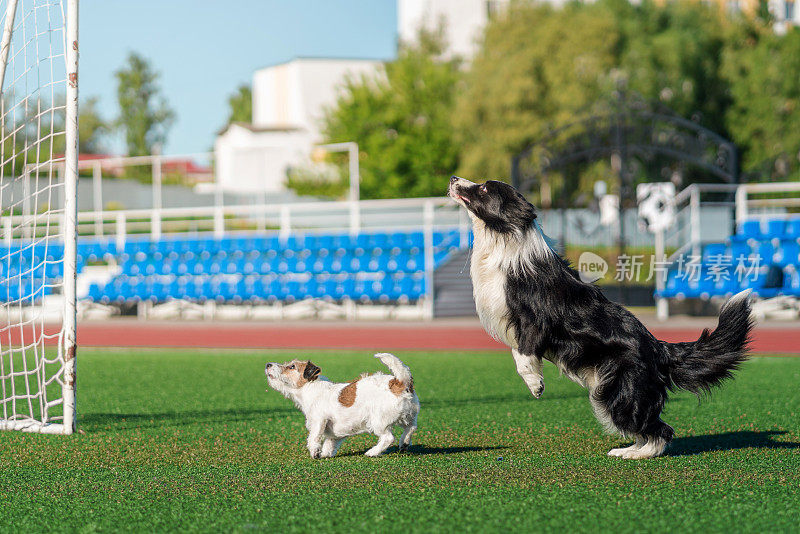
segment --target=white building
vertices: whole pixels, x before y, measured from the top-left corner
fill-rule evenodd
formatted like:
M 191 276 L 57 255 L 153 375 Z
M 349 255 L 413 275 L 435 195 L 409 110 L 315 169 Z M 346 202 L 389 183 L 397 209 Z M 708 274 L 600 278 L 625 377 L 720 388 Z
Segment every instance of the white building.
M 308 167 L 314 146 L 322 141 L 320 129 L 325 107 L 333 105 L 347 76 L 375 75 L 382 66 L 377 60 L 321 58 L 299 58 L 288 62 L 263 68 L 254 73 L 252 85 L 253 124 L 232 124 L 219 134 L 215 143 L 215 173 L 218 185 L 226 192 L 272 194 L 284 191 L 287 172 L 293 166 Z M 446 56 L 460 56 L 468 60 L 474 55 L 478 40 L 491 15 L 506 6 L 509 0 L 398 0 L 398 36 L 402 42 L 410 42 L 416 39 L 420 27 L 434 29 L 443 22 L 448 45 Z
M 445 57 L 459 56 L 468 60 L 472 58 L 477 50 L 477 44 L 491 16 L 504 8 L 510 0 L 398 0 L 397 6 L 398 33 L 401 42 L 414 42 L 421 27 L 434 31 L 441 22 L 444 26 L 445 37 L 448 46 Z
M 800 8 L 795 4 L 799 3 L 795 0 L 769 0 L 768 4 L 770 11 L 775 18 L 773 26 L 778 34 L 784 34 L 789 30 L 791 26 L 800 26 Z
M 218 136 L 215 145 L 215 161 L 217 181 L 224 191 L 239 192 L 277 193 L 285 189 L 284 184 L 289 167 L 308 165 L 313 146 L 321 142 L 320 129 L 325 107 L 334 105 L 347 76 L 375 75 L 382 62 L 374 60 L 350 59 L 298 58 L 289 62 L 260 69 L 254 73 L 252 85 L 253 111 L 253 124 L 236 123 L 229 126 Z

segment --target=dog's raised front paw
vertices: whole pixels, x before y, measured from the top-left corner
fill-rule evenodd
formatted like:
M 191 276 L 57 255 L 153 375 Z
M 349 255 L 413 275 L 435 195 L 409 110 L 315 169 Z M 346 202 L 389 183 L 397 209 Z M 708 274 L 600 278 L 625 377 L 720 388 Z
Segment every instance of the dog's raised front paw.
M 543 379 L 533 379 L 527 384 L 532 395 L 537 399 L 541 397 L 545 389 L 545 385 Z

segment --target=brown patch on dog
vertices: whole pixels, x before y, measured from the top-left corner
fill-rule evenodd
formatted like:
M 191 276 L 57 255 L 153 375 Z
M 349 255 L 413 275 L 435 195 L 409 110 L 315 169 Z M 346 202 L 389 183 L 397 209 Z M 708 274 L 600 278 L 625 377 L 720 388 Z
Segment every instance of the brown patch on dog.
M 355 403 L 357 388 L 357 384 L 359 379 L 357 379 L 348 383 L 340 392 L 338 398 L 339 403 L 346 407 L 351 407 Z
M 412 393 L 414 392 L 413 379 L 407 387 L 405 383 L 393 377 L 389 382 L 389 388 L 391 392 L 397 396 L 400 396 L 403 392 L 407 391 Z

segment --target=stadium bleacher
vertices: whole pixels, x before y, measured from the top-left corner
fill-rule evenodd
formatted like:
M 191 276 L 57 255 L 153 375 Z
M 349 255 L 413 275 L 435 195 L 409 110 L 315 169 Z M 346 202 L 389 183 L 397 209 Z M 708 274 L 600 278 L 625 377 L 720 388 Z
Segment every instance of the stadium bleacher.
M 668 272 L 664 290 L 656 294 L 665 298 L 698 298 L 707 299 L 717 296 L 728 297 L 742 290 L 750 288 L 757 297 L 768 298 L 783 295 L 800 297 L 800 218 L 787 219 L 749 220 L 740 225 L 739 230 L 724 243 L 713 243 L 705 245 L 700 258 L 675 263 Z
M 63 276 L 63 265 L 60 260 L 63 255 L 63 245 L 56 243 L 39 243 L 12 244 L 11 246 L 0 245 L 0 301 L 11 302 L 17 302 L 23 305 L 30 304 L 51 293 L 51 284 L 58 282 Z
M 80 238 L 77 251 L 78 273 L 87 265 L 108 264 L 119 266 L 106 283 L 91 283 L 86 300 L 104 304 L 133 304 L 144 301 L 159 303 L 177 299 L 200 303 L 211 301 L 222 303 L 289 303 L 314 297 L 336 303 L 347 299 L 360 302 L 391 303 L 415 302 L 425 295 L 425 263 L 423 232 L 377 232 L 356 234 L 241 235 L 219 239 L 175 236 L 156 239 L 130 237 L 120 251 L 113 239 Z M 800 219 L 746 220 L 726 242 L 705 244 L 700 257 L 677 261 L 668 271 L 665 287 L 657 296 L 681 299 L 727 297 L 749 287 L 761 299 L 782 295 L 800 297 Z M 0 300 L 32 304 L 50 293 L 50 284 L 56 285 L 62 277 L 62 244 L 19 243 L 0 247 Z M 434 269 L 462 245 L 459 230 L 434 231 Z
M 167 237 L 157 240 L 131 237 L 119 251 L 114 240 L 80 239 L 77 250 L 78 274 L 88 265 L 105 264 L 118 265 L 116 272 L 106 283 L 92 283 L 85 299 L 104 304 L 132 304 L 144 301 L 156 303 L 179 299 L 195 302 L 254 303 L 293 302 L 313 297 L 336 302 L 348 299 L 361 302 L 396 303 L 415 302 L 425 294 L 425 261 L 423 232 L 379 232 L 354 235 L 345 234 L 265 235 L 247 235 L 221 238 Z M 8 287 L 0 288 L 0 300 L 15 301 L 26 295 L 35 280 L 58 281 L 63 273 L 58 245 L 34 250 L 34 245 L 0 246 L 0 276 Z M 434 267 L 446 260 L 461 244 L 461 234 L 456 230 L 433 232 Z M 26 299 L 32 303 L 48 292 L 46 284 L 42 290 Z

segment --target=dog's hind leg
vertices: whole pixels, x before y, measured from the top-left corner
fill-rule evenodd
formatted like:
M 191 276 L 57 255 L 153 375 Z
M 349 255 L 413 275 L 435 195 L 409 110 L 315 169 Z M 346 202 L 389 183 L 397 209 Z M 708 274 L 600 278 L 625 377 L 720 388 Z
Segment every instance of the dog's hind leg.
M 321 451 L 320 457 L 325 458 L 330 458 L 335 456 L 344 439 L 339 439 L 328 437 L 323 443 Z
M 372 457 L 378 456 L 391 446 L 394 441 L 394 436 L 391 431 L 391 427 L 386 427 L 382 432 L 378 433 L 379 439 L 377 444 L 368 450 L 364 455 Z
M 399 451 L 403 452 L 408 450 L 412 443 L 412 434 L 416 431 L 417 427 L 416 422 L 416 418 L 414 418 L 414 421 L 404 428 L 404 430 L 399 440 Z
M 607 454 L 614 457 L 625 457 L 625 455 L 637 450 L 644 446 L 646 442 L 646 439 L 640 436 L 636 436 L 636 439 L 634 443 L 628 447 L 611 449 Z
M 525 355 L 515 349 L 512 349 L 512 355 L 515 361 L 518 374 L 521 376 L 530 391 L 535 398 L 540 398 L 544 391 L 545 387 L 542 374 L 542 357 Z
M 660 456 L 664 451 L 671 440 L 674 432 L 672 428 L 659 419 L 657 422 L 652 424 L 647 430 L 644 436 L 646 442 L 638 449 L 626 451 L 621 457 L 627 459 L 642 459 Z

